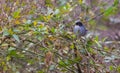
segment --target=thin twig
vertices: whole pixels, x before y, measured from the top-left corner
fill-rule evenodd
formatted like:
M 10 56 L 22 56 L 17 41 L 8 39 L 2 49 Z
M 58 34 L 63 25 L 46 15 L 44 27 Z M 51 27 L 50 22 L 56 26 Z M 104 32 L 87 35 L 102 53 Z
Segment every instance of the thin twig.
M 74 45 L 74 52 L 75 58 L 79 57 L 77 55 L 77 49 L 75 43 L 73 43 Z M 79 63 L 76 63 L 76 65 L 78 69 L 78 73 L 82 73 Z

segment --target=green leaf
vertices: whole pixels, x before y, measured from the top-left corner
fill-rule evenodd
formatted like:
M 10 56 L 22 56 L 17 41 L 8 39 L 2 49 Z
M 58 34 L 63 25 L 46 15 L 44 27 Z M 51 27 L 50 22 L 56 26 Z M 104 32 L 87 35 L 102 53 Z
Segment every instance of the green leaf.
M 114 0 L 114 2 L 113 6 L 117 6 L 119 4 L 119 0 Z
M 97 47 L 102 47 L 100 43 L 99 42 L 99 37 L 97 35 L 94 40 L 94 42 L 99 46 Z
M 92 54 L 94 54 L 95 53 L 93 48 L 89 48 L 88 51 Z
M 57 32 L 56 31 L 56 30 L 53 26 L 51 29 L 52 34 L 53 33 Z
M 18 35 L 14 34 L 13 33 L 13 38 L 18 42 L 20 42 L 20 39 L 19 39 Z
M 53 7 L 52 2 L 51 0 L 45 0 L 45 5 L 49 7 Z
M 110 71 L 111 71 L 115 68 L 113 66 L 109 66 Z
M 7 36 L 11 34 L 7 31 L 9 30 L 5 28 L 3 31 L 3 36 Z
M 74 44 L 71 44 L 70 47 L 72 49 L 74 49 Z
M 16 50 L 12 50 L 8 52 L 8 56 L 17 56 Z
M 94 40 L 95 42 L 98 46 L 98 47 L 102 47 L 102 46 L 98 41 Z
M 14 11 L 12 15 L 13 17 L 14 18 L 19 18 L 20 17 L 21 9 L 16 10 L 15 13 Z
M 12 59 L 10 58 L 12 57 L 8 56 L 6 57 L 6 61 L 8 61 Z
M 90 60 L 90 64 L 95 64 L 93 60 L 91 58 Z
M 17 50 L 15 48 L 11 47 L 7 50 L 10 51 Z
M 120 73 L 120 64 L 117 68 L 118 73 Z
M 45 21 L 44 17 L 46 17 L 42 14 L 41 13 L 37 19 L 36 17 L 36 20 Z
M 40 70 L 36 73 L 44 73 L 44 72 L 43 68 L 42 70 Z
M 55 69 L 55 65 L 50 65 L 49 70 L 54 70 Z
M 87 42 L 86 48 L 90 48 L 92 46 L 94 42 L 93 41 L 89 39 Z
M 65 67 L 71 65 L 70 61 L 68 60 L 63 60 L 65 61 L 61 60 L 59 63 L 60 67 Z
M 65 67 L 67 65 L 62 61 L 59 62 L 60 67 Z
M 99 41 L 99 37 L 97 35 L 95 38 L 96 41 Z
M 109 16 L 111 14 L 113 10 L 113 6 L 110 7 L 106 10 L 104 14 L 105 16 Z
M 96 22 L 95 20 L 90 20 L 89 23 L 91 26 L 95 26 Z

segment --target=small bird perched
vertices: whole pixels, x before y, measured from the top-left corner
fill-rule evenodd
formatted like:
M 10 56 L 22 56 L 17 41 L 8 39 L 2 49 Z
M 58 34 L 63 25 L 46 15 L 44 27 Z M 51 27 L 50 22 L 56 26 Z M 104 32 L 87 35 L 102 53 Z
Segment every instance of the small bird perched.
M 76 21 L 73 31 L 77 36 L 85 36 L 87 32 L 86 28 L 85 27 L 80 21 Z
M 80 21 L 76 21 L 75 24 L 73 31 L 76 35 L 78 38 L 82 36 L 85 36 L 87 32 L 86 28 L 85 27 Z M 78 52 L 78 50 L 76 46 L 77 40 L 76 38 L 76 42 L 75 40 L 73 44 L 74 44 L 74 50 L 75 58 L 79 57 L 78 56 L 77 50 Z M 82 71 L 80 67 L 79 63 L 76 63 L 76 65 L 78 69 L 77 68 L 78 72 L 78 73 L 82 73 Z M 80 40 L 82 41 L 81 38 Z M 83 42 L 84 44 L 84 41 Z

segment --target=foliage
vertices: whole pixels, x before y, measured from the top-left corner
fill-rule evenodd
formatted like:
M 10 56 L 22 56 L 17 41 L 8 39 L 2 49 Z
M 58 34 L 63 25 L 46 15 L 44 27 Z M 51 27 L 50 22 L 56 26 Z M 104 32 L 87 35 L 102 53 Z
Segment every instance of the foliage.
M 115 15 L 116 13 L 120 11 L 116 11 L 118 7 L 119 3 L 119 1 L 118 0 L 114 0 L 113 5 L 107 8 L 103 6 L 102 7 L 103 2 L 100 2 L 97 7 L 101 8 L 97 14 L 91 7 L 95 8 L 97 4 L 95 4 L 92 6 L 87 5 L 88 2 L 84 2 L 84 0 L 57 0 L 59 1 L 51 0 L 32 0 L 34 1 L 28 0 L 1 0 L 1 8 L 0 13 L 1 11 L 0 22 L 0 72 L 7 73 L 7 72 L 12 73 L 50 73 L 54 72 L 59 73 L 65 73 L 69 72 L 72 73 L 76 73 L 78 68 L 77 68 L 76 64 L 79 64 L 82 71 L 85 73 L 89 72 L 102 73 L 107 72 L 105 73 L 116 72 L 120 72 L 120 66 L 118 65 L 113 65 L 116 64 L 112 61 L 119 59 L 118 53 L 116 52 L 120 52 L 116 49 L 109 49 L 112 48 L 106 45 L 105 44 L 105 40 L 100 41 L 98 36 L 92 36 L 88 34 L 88 36 L 83 38 L 76 38 L 76 37 L 72 32 L 73 25 L 74 21 L 80 18 L 84 23 L 86 22 L 90 25 L 86 25 L 89 29 L 95 31 L 96 25 L 97 21 L 95 21 L 95 17 L 103 15 L 103 19 L 109 18 L 110 15 Z M 74 49 L 76 46 L 77 50 L 75 52 Z M 81 9 L 80 13 L 76 11 Z M 106 65 L 109 61 L 110 65 Z M 114 45 L 119 45 L 115 43 L 114 43 Z M 79 15 L 75 15 L 73 14 L 78 14 L 79 13 Z M 103 20 L 103 22 L 105 21 L 107 20 Z M 79 9 L 75 9 L 78 8 L 79 6 Z

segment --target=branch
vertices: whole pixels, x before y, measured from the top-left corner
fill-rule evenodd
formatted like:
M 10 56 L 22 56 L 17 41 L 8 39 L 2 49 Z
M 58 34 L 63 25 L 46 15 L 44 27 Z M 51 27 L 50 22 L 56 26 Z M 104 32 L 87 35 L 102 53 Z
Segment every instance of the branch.
M 75 58 L 79 57 L 77 55 L 77 49 L 75 45 L 75 43 L 73 43 L 74 45 L 74 52 Z M 81 69 L 78 62 L 77 64 L 76 62 L 76 65 L 78 69 L 78 73 L 82 73 Z

